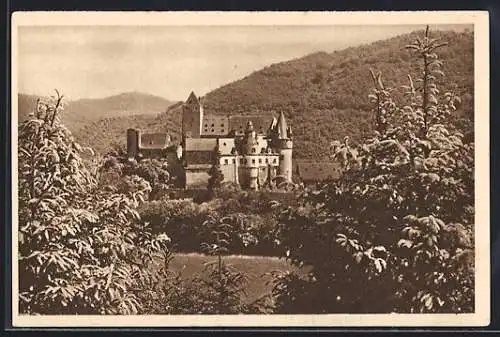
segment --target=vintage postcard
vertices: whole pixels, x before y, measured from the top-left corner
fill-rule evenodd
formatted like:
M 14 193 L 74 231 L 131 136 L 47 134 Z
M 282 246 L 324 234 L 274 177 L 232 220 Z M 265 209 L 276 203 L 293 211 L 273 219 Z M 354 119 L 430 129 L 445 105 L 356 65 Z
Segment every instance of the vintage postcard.
M 489 208 L 489 39 L 488 12 L 15 12 L 12 17 L 12 254 L 12 311 L 14 327 L 305 327 L 484 326 L 490 323 Z

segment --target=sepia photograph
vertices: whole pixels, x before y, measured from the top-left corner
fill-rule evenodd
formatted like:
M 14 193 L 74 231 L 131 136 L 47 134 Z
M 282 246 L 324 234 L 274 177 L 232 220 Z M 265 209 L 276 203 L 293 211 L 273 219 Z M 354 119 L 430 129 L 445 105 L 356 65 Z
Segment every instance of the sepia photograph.
M 13 14 L 12 35 L 12 254 L 12 313 L 14 326 L 416 326 L 488 325 L 490 317 L 489 182 L 489 59 L 488 12 L 448 12 L 122 12 L 18 12 Z

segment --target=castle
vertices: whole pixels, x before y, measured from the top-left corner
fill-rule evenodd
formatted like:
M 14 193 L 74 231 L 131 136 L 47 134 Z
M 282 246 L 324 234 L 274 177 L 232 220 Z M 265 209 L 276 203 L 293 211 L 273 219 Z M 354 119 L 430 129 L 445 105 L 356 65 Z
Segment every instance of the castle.
M 127 150 L 129 158 L 157 156 L 168 157 L 174 152 L 182 165 L 184 177 L 184 187 L 188 189 L 206 188 L 209 180 L 209 171 L 216 162 L 223 176 L 223 182 L 230 182 L 240 185 L 242 189 L 258 190 L 266 186 L 275 186 L 281 182 L 292 182 L 292 155 L 293 147 L 292 132 L 283 113 L 279 114 L 278 118 L 274 117 L 270 120 L 268 116 L 231 116 L 205 115 L 200 99 L 192 92 L 182 107 L 182 142 L 176 146 L 171 140 L 167 134 L 159 133 L 149 134 L 133 129 L 127 129 Z

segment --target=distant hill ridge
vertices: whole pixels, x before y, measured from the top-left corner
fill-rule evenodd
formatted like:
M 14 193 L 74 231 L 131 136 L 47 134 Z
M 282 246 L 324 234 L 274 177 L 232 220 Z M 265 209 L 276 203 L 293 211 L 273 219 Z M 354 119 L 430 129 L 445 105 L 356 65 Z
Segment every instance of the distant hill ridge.
M 63 113 L 63 119 L 65 124 L 70 130 L 75 132 L 86 125 L 104 118 L 135 115 L 139 114 L 144 115 L 156 115 L 167 110 L 174 102 L 161 97 L 145 93 L 137 92 L 128 92 L 102 98 L 85 98 L 72 101 L 66 101 L 66 107 Z M 38 96 L 27 94 L 18 94 L 18 101 L 19 120 L 25 118 L 30 112 L 34 111 Z

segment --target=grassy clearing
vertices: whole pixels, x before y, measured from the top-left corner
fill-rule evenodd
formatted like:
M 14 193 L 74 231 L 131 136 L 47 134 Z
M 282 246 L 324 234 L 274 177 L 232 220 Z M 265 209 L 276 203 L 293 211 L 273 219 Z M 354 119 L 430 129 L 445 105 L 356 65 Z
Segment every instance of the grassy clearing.
M 247 256 L 239 255 L 231 255 L 223 258 L 226 263 L 231 265 L 236 269 L 245 273 L 248 277 L 248 283 L 246 300 L 249 302 L 253 301 L 262 296 L 270 293 L 272 289 L 271 281 L 272 277 L 269 273 L 273 271 L 286 271 L 299 270 L 292 266 L 285 260 L 274 257 Z M 170 270 L 176 273 L 181 272 L 182 277 L 187 279 L 198 273 L 202 273 L 204 269 L 204 264 L 208 262 L 215 261 L 217 258 L 213 256 L 208 256 L 196 253 L 182 254 L 177 252 L 170 264 Z

